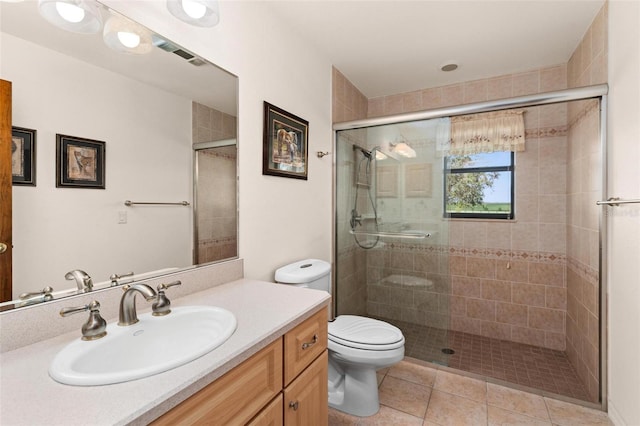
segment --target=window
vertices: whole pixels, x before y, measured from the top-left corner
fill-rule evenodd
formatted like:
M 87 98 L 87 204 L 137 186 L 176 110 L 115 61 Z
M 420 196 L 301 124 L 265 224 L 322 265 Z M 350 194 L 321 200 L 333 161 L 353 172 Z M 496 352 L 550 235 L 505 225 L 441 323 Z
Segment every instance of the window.
M 445 156 L 444 202 L 445 208 L 445 217 L 466 218 L 514 219 L 514 152 L 492 152 L 478 154 Z

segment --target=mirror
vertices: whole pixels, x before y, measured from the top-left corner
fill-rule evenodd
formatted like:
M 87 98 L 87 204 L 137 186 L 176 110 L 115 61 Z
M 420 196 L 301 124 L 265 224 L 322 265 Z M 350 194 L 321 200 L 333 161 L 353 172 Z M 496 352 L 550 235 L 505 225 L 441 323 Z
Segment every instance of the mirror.
M 55 27 L 39 15 L 36 1 L 16 3 L 0 2 L 0 78 L 12 82 L 13 104 L 13 126 L 35 131 L 35 186 L 13 185 L 13 301 L 1 301 L 4 309 L 42 301 L 44 295 L 17 302 L 21 294 L 40 291 L 50 285 L 55 298 L 77 294 L 76 281 L 64 279 L 68 271 L 83 270 L 90 275 L 95 289 L 112 285 L 111 275 L 135 274 L 115 281 L 120 284 L 197 265 L 194 237 L 209 244 L 225 244 L 225 248 L 206 258 L 208 262 L 237 257 L 237 199 L 225 200 L 224 226 L 214 222 L 205 236 L 195 234 L 194 211 L 201 218 L 214 217 L 220 209 L 209 197 L 198 205 L 194 187 L 194 145 L 236 138 L 238 78 L 154 33 L 152 51 L 143 55 L 117 53 L 105 45 L 101 34 L 75 34 Z M 56 165 L 58 135 L 66 135 L 78 140 L 104 144 L 105 189 L 85 187 L 57 187 L 58 175 L 68 179 L 71 171 Z M 223 194 L 235 197 L 236 170 L 234 153 L 226 158 L 233 166 L 224 168 L 226 181 L 233 181 L 234 189 Z M 71 149 L 61 144 L 61 163 L 72 162 Z M 229 230 L 231 223 L 234 231 L 217 237 L 216 230 Z M 105 23 L 112 12 L 101 5 Z M 93 165 L 99 170 L 101 161 L 93 157 Z

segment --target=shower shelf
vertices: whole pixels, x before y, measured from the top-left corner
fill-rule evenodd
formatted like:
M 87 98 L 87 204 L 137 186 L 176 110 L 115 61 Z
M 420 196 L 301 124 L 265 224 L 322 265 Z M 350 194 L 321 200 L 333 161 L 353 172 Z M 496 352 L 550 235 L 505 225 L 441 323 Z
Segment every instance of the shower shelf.
M 430 233 L 418 232 L 414 231 L 410 232 L 374 232 L 358 231 L 350 230 L 349 233 L 353 235 L 360 236 L 386 237 L 400 238 L 409 239 L 423 239 L 428 238 L 432 235 Z

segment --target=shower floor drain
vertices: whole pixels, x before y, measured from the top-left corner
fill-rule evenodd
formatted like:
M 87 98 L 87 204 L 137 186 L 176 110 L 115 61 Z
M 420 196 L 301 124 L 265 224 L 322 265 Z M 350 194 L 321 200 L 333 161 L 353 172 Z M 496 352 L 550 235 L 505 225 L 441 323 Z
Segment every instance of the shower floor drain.
M 455 354 L 455 351 L 452 349 L 448 348 L 444 348 L 440 351 L 445 354 L 447 355 L 451 355 Z

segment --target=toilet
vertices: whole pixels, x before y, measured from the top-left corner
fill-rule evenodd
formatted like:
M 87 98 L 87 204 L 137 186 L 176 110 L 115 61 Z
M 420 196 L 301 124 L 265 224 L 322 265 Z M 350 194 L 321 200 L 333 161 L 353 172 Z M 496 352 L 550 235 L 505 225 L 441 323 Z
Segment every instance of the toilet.
M 392 366 L 404 358 L 404 337 L 400 329 L 385 322 L 360 316 L 341 315 L 328 323 L 328 339 L 329 361 L 328 376 L 329 406 L 349 414 L 362 417 L 374 415 L 379 410 L 378 387 L 376 370 Z M 286 284 L 331 292 L 330 263 L 315 259 L 306 259 L 279 268 L 275 275 L 275 282 L 282 284 Z

